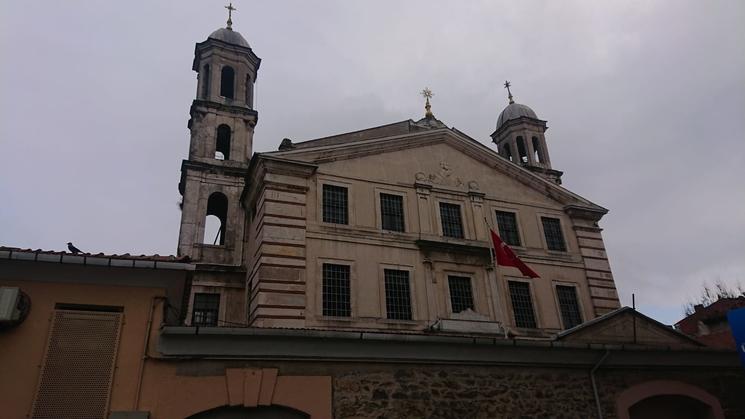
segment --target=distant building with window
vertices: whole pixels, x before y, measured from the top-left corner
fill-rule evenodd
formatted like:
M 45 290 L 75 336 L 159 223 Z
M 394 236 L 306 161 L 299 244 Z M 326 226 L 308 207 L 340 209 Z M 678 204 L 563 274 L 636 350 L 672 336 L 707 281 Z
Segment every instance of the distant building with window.
M 261 60 L 229 22 L 196 46 L 192 69 L 198 73 L 196 96 L 190 108 L 188 158 L 182 162 L 179 190 L 183 198 L 177 257 L 80 254 L 0 247 L 0 416 L 69 419 L 385 418 L 605 417 L 628 418 L 705 418 L 745 417 L 745 380 L 735 351 L 706 348 L 700 342 L 620 304 L 598 223 L 608 210 L 560 186 L 562 173 L 551 166 L 545 122 L 530 107 L 510 101 L 497 117 L 493 149 L 436 119 L 427 98 L 424 117 L 306 141 L 283 140 L 275 152 L 253 153 L 253 136 L 258 117 L 252 97 Z M 526 278 L 515 268 L 494 265 L 489 230 L 493 229 L 540 278 Z
M 728 320 L 727 313 L 732 310 L 745 307 L 745 296 L 741 296 L 734 298 L 720 298 L 716 301 L 708 305 L 698 304 L 693 307 L 693 312 L 675 324 L 676 329 L 689 336 L 693 337 L 707 346 L 719 348 L 727 348 L 736 349 L 736 344 Z

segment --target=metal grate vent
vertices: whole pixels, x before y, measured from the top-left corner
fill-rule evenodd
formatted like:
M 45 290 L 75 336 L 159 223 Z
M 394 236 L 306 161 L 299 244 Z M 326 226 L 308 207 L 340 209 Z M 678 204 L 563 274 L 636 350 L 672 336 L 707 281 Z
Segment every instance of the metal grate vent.
M 38 388 L 32 411 L 32 419 L 103 419 L 106 417 L 123 313 L 117 312 L 83 311 L 73 310 L 55 310 L 53 322 L 44 359 Z

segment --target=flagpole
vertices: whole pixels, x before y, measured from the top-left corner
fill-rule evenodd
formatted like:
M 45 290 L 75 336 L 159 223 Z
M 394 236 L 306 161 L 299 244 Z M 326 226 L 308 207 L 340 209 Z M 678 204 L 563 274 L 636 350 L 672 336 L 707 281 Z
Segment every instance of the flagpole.
M 495 256 L 496 258 L 496 249 L 494 249 L 494 247 L 493 242 L 489 254 L 490 252 L 490 256 L 491 260 L 496 272 L 497 262 Z M 490 242 L 492 242 L 491 236 L 491 232 L 492 230 L 490 225 L 486 217 L 484 217 L 484 220 L 487 227 L 489 239 Z
M 500 298 L 501 294 L 501 283 L 498 272 L 498 266 L 496 258 L 496 248 L 495 250 L 491 235 L 492 229 L 486 217 L 483 218 L 487 228 L 489 236 L 489 241 L 491 244 L 489 251 L 492 263 L 494 275 L 494 291 L 495 295 L 494 297 L 497 311 L 500 313 L 501 319 L 499 319 L 506 339 L 508 331 L 506 323 L 508 316 L 506 309 L 506 300 L 504 301 Z

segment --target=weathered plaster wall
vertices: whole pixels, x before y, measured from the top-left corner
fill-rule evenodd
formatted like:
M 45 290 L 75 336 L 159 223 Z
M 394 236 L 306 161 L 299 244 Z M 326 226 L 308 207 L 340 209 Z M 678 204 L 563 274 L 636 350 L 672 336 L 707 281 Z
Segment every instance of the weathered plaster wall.
M 136 397 L 139 366 L 141 362 L 149 312 L 154 297 L 165 295 L 164 291 L 156 288 L 41 282 L 29 282 L 20 277 L 18 281 L 0 280 L 1 286 L 18 286 L 30 297 L 32 306 L 27 319 L 17 327 L 0 333 L 0 418 L 23 418 L 30 412 L 37 388 L 40 369 L 45 352 L 55 304 L 90 304 L 123 307 L 124 321 L 121 331 L 110 402 L 111 410 L 130 410 Z M 161 305 L 159 310 L 155 310 L 156 324 L 160 322 L 162 309 Z M 66 275 L 60 269 L 60 276 Z

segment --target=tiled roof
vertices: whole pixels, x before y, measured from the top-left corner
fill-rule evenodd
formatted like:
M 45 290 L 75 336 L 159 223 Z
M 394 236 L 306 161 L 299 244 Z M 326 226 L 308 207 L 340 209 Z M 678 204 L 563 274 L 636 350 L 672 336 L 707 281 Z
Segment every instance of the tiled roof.
M 123 254 L 85 253 L 74 254 L 69 252 L 37 249 L 24 249 L 16 247 L 0 246 L 0 260 L 5 259 L 72 264 L 78 264 L 99 266 L 122 267 L 149 268 L 193 270 L 193 266 L 188 256 L 177 256 L 169 255 L 165 256 L 157 255 L 132 255 L 128 253 Z

